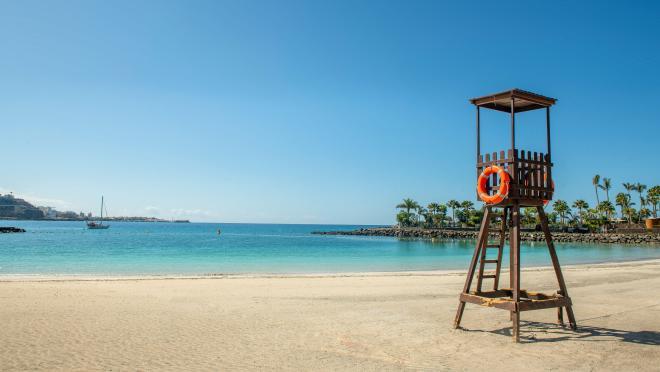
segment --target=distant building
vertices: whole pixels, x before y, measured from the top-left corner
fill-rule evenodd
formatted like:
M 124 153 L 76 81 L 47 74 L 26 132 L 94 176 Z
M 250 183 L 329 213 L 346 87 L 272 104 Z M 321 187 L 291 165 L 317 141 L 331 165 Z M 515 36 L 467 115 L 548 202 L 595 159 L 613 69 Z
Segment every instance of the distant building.
M 38 207 L 38 209 L 42 211 L 44 215 L 44 218 L 52 219 L 56 218 L 57 212 L 56 210 L 51 207 Z

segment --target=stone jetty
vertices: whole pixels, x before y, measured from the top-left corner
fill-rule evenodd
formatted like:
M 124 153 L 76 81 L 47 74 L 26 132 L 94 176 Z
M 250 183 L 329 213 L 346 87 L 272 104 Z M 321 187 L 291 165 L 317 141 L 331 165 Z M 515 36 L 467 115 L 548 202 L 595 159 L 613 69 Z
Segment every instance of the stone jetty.
M 18 233 L 25 232 L 26 230 L 21 228 L 11 227 L 0 227 L 0 233 Z
M 411 228 L 383 227 L 381 228 L 362 228 L 357 230 L 337 231 L 318 231 L 311 234 L 326 235 L 382 236 L 386 236 L 402 238 L 425 239 L 440 239 L 473 240 L 477 237 L 478 231 L 466 229 L 429 229 Z M 660 244 L 660 233 L 574 233 L 552 232 L 553 240 L 559 242 L 596 243 L 627 244 Z M 544 234 L 539 231 L 523 231 L 521 234 L 521 240 L 526 241 L 544 241 Z M 499 237 L 499 233 L 496 232 L 489 234 L 494 237 Z

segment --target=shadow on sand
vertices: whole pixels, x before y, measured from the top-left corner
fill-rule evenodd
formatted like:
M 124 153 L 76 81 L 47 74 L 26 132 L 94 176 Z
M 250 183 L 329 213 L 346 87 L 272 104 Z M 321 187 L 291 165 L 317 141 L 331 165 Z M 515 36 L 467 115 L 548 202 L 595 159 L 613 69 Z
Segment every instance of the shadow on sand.
M 526 343 L 547 342 L 570 341 L 589 341 L 594 342 L 618 340 L 622 342 L 626 342 L 638 344 L 660 346 L 660 332 L 654 331 L 629 331 L 589 326 L 579 326 L 575 332 L 568 327 L 563 327 L 556 324 L 539 322 L 525 321 L 521 321 L 521 328 L 520 343 Z M 495 330 L 489 331 L 469 329 L 463 329 L 464 331 L 473 332 L 486 332 L 511 336 L 512 327 L 506 327 Z

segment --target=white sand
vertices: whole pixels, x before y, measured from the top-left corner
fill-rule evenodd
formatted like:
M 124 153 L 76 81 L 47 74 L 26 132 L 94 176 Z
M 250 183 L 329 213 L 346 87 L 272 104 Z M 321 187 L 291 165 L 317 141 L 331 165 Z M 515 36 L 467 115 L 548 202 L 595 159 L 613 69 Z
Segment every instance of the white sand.
M 54 278 L 0 277 L 0 370 L 244 370 L 251 369 L 330 370 L 335 369 L 368 370 L 427 369 L 436 370 L 503 370 L 660 370 L 660 260 L 642 262 L 566 267 L 564 271 L 580 329 L 575 332 L 555 326 L 555 309 L 522 313 L 522 344 L 512 344 L 508 312 L 468 304 L 463 320 L 464 330 L 452 330 L 452 322 L 465 274 L 447 273 L 377 274 L 344 276 L 234 277 L 191 279 L 158 279 L 86 280 Z M 523 288 L 550 291 L 557 289 L 551 269 L 523 271 Z

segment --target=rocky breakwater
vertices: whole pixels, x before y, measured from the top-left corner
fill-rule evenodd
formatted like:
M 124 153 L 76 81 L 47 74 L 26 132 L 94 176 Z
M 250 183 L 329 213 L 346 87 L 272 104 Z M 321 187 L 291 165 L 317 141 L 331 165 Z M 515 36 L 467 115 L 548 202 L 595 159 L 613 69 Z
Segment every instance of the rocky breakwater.
M 325 235 L 381 236 L 386 236 L 402 238 L 425 239 L 440 239 L 473 240 L 477 238 L 478 232 L 470 229 L 430 229 L 410 228 L 384 227 L 382 228 L 364 228 L 356 230 L 340 231 L 322 231 L 312 232 L 312 234 Z M 552 232 L 554 242 L 602 243 L 617 244 L 660 244 L 660 233 L 637 233 L 625 234 L 603 233 L 572 233 Z M 536 231 L 523 231 L 521 234 L 521 240 L 526 241 L 545 241 L 544 233 Z M 500 235 L 496 232 L 491 232 L 491 236 L 496 237 Z
M 11 227 L 0 227 L 0 233 L 18 233 L 25 232 L 26 230 L 21 228 Z

